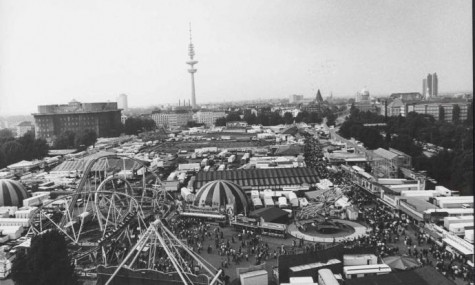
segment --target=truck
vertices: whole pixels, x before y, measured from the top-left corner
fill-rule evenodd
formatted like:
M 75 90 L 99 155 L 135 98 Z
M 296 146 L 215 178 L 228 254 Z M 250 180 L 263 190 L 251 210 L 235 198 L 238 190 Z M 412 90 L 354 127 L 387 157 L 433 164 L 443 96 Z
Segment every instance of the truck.
M 463 236 L 464 235 L 466 230 L 472 230 L 474 229 L 474 225 L 473 222 L 468 222 L 470 223 L 461 223 L 451 224 L 449 227 L 449 232 L 459 236 Z
M 456 217 L 444 217 L 444 228 L 448 230 L 451 224 L 464 223 L 472 222 L 472 224 L 474 220 L 474 216 L 460 216 Z
M 474 230 L 472 229 L 469 229 L 465 230 L 465 232 L 464 239 L 469 242 L 473 244 L 474 240 Z

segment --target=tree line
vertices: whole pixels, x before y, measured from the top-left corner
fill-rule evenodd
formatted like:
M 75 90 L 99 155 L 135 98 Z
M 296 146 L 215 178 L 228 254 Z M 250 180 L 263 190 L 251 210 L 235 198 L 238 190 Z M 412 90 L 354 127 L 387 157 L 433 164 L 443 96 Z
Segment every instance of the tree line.
M 48 154 L 49 148 L 47 142 L 43 139 L 36 139 L 34 132 L 30 131 L 25 134 L 21 137 L 15 138 L 11 130 L 5 129 L 0 130 L 0 169 L 14 163 L 18 162 L 22 160 L 29 160 L 38 159 L 42 158 Z
M 305 110 L 298 113 L 295 118 L 291 112 L 285 112 L 282 117 L 280 111 L 272 111 L 265 109 L 260 110 L 257 115 L 254 113 L 247 110 L 243 112 L 229 112 L 226 117 L 218 118 L 215 123 L 216 126 L 225 126 L 227 122 L 240 121 L 244 121 L 251 125 L 276 126 L 274 125 L 285 124 L 299 123 L 303 122 L 309 124 L 313 123 L 320 124 L 323 122 L 323 118 L 326 117 L 328 125 L 334 125 L 337 117 L 335 114 L 336 111 L 329 108 L 324 108 L 323 112 L 309 112 Z
M 95 144 L 97 140 L 97 135 L 94 130 L 86 129 L 78 132 L 74 132 L 69 130 L 65 131 L 58 136 L 55 140 L 53 144 L 55 149 L 78 149 L 82 150 L 87 148 L 87 147 Z
M 352 107 L 350 114 L 340 128 L 339 134 L 348 139 L 352 137 L 362 142 L 367 149 L 386 148 L 394 148 L 412 156 L 413 166 L 417 171 L 424 170 L 441 185 L 451 189 L 458 190 L 467 195 L 473 193 L 473 115 L 469 109 L 468 119 L 463 122 L 455 120 L 451 122 L 445 122 L 443 117 L 436 120 L 431 116 L 409 112 L 406 117 L 386 117 L 370 112 L 362 112 Z M 423 152 L 423 146 L 428 143 L 445 148 L 428 158 Z M 386 123 L 386 126 L 376 127 L 365 127 L 363 124 Z

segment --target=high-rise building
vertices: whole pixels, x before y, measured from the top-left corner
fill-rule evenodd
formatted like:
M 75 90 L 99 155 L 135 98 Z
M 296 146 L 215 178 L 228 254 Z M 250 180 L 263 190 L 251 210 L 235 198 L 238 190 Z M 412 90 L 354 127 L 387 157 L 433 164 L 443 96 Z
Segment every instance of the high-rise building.
M 427 78 L 424 78 L 423 80 L 422 95 L 425 100 L 427 97 Z
M 430 98 L 439 96 L 438 95 L 438 78 L 437 73 L 430 74 L 430 72 L 427 76 L 427 79 L 424 79 L 423 82 L 423 93 L 425 98 Z
M 434 73 L 432 76 L 432 94 L 430 94 L 434 97 L 437 97 L 438 95 L 438 78 L 437 73 Z
M 198 61 L 194 60 L 195 53 L 194 50 L 194 46 L 192 42 L 191 29 L 191 23 L 190 26 L 190 30 L 189 28 L 190 35 L 189 54 L 190 60 L 185 63 L 191 66 L 188 70 L 188 71 L 191 75 L 191 84 L 192 92 L 191 96 L 192 106 L 193 109 L 197 109 L 195 91 L 194 73 L 198 70 L 194 68 L 194 65 L 198 63 Z
M 123 109 L 126 113 L 128 110 L 128 106 L 127 95 L 125 94 L 120 94 L 117 100 L 118 106 L 118 108 Z
M 37 138 L 43 138 L 50 141 L 65 131 L 71 131 L 76 132 L 88 129 L 95 131 L 98 137 L 114 136 L 119 133 L 121 124 L 121 109 L 117 109 L 117 102 L 85 103 L 81 103 L 73 99 L 69 104 L 59 105 L 42 105 L 38 106 L 38 113 L 33 114 L 36 126 L 35 131 Z
M 432 97 L 432 83 L 433 77 L 432 79 L 432 74 L 428 74 L 427 77 L 427 83 L 428 93 L 429 97 Z

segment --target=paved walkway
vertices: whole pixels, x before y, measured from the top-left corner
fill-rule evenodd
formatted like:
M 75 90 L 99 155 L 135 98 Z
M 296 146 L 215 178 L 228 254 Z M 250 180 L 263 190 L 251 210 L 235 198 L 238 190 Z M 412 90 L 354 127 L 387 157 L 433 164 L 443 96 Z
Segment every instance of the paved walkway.
M 361 236 L 365 236 L 367 228 L 364 226 L 358 223 L 346 220 L 335 219 L 332 221 L 336 221 L 350 226 L 354 228 L 355 232 L 349 235 L 340 237 L 327 237 L 330 235 L 320 236 L 310 235 L 303 232 L 299 231 L 297 227 L 294 223 L 288 226 L 287 230 L 289 234 L 296 238 L 300 239 L 302 238 L 307 241 L 324 243 L 339 242 L 346 240 L 351 239 L 357 238 Z

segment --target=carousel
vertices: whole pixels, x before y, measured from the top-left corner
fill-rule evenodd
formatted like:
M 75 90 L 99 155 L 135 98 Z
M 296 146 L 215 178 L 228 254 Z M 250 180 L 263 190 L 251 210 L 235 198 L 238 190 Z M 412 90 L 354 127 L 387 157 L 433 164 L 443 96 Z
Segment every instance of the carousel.
M 220 222 L 225 222 L 232 219 L 235 215 L 242 214 L 247 215 L 250 206 L 246 195 L 240 186 L 232 182 L 224 180 L 216 180 L 206 184 L 197 192 L 193 201 L 191 204 L 182 203 L 180 214 L 182 216 L 211 219 Z

